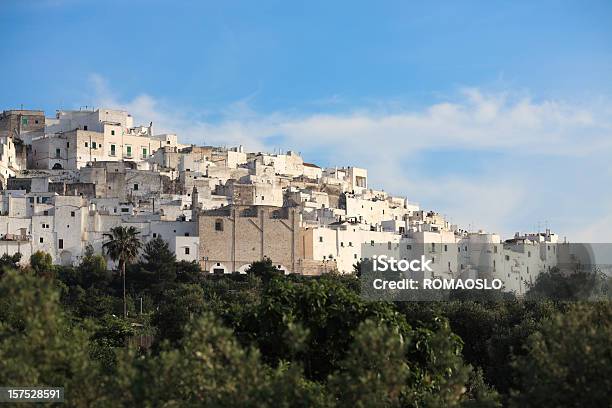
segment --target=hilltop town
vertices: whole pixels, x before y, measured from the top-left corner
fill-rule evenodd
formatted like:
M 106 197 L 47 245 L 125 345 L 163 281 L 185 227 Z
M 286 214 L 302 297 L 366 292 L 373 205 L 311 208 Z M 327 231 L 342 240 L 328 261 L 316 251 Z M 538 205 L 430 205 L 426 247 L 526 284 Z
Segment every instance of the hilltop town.
M 57 111 L 53 118 L 38 110 L 6 110 L 0 116 L 0 254 L 22 254 L 22 264 L 36 251 L 48 252 L 57 264 L 76 265 L 89 246 L 101 254 L 106 233 L 116 226 L 135 226 L 144 242 L 159 237 L 166 241 L 179 260 L 197 262 L 206 273 L 244 273 L 253 261 L 269 258 L 278 269 L 288 273 L 318 275 L 330 272 L 354 273 L 354 265 L 364 259 L 364 247 L 378 245 L 419 251 L 431 258 L 435 276 L 448 277 L 483 275 L 503 280 L 506 290 L 522 294 L 539 273 L 557 264 L 557 235 L 549 231 L 519 234 L 505 241 L 497 234 L 462 229 L 434 211 L 426 210 L 404 197 L 393 196 L 369 185 L 367 169 L 352 167 L 321 168 L 291 151 L 282 154 L 248 151 L 241 146 L 231 148 L 182 144 L 176 134 L 156 134 L 152 123 L 139 127 L 127 111 L 100 108 L 95 110 Z

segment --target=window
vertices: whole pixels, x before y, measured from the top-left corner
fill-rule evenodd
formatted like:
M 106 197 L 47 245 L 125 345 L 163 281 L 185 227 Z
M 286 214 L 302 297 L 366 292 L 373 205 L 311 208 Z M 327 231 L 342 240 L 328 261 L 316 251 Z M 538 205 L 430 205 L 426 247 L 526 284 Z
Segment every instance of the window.
M 39 240 L 40 243 L 43 243 L 44 241 L 43 237 L 40 237 Z
M 498 253 L 497 246 L 492 247 L 494 248 L 494 253 Z
M 189 234 L 191 233 L 188 232 L 184 233 L 185 238 L 186 237 L 189 237 L 191 235 Z
M 131 157 L 132 155 L 132 147 L 130 145 L 126 145 L 126 155 L 127 157 Z
M 322 243 L 323 242 L 323 238 L 321 235 L 319 238 L 319 242 Z
M 55 152 L 55 156 L 56 158 L 60 158 L 61 150 L 58 148 L 56 148 Z
M 35 124 L 38 124 L 40 122 L 37 120 L 35 120 Z
M 92 149 L 96 149 L 97 147 L 97 146 L 96 142 L 92 142 Z
M 509 255 L 505 255 L 505 260 L 507 261 L 511 260 L 510 259 Z
M 88 142 L 85 142 L 85 147 L 88 147 L 89 146 Z
M 157 233 L 153 233 L 153 238 L 156 238 L 157 237 Z
M 147 158 L 147 148 L 144 148 L 143 146 L 142 151 L 142 158 Z
M 354 259 L 357 259 L 357 254 L 354 254 Z
M 49 215 L 49 211 L 48 210 L 44 210 L 43 213 L 43 215 L 48 216 Z
M 221 219 L 217 219 L 215 222 L 215 231 L 223 231 L 223 220 Z
M 493 269 L 495 272 L 496 268 L 496 262 L 497 261 L 493 260 Z
M 189 255 L 190 253 L 190 249 L 189 247 L 185 247 L 184 250 L 185 255 Z
M 444 247 L 444 251 L 447 252 L 448 251 L 448 247 L 445 243 Z
M 28 125 L 28 118 L 24 118 L 26 117 L 22 118 L 22 125 Z
M 59 249 L 63 249 L 63 239 L 59 239 L 58 242 L 58 247 Z
M 115 135 L 115 130 L 111 130 L 111 135 L 115 136 L 113 135 Z
M 407 250 L 411 250 L 412 248 L 412 247 L 409 243 L 406 247 Z
M 84 125 L 83 128 L 83 130 L 87 131 L 88 130 L 88 126 L 86 125 Z
M 139 186 L 137 183 L 133 185 L 133 189 L 134 191 L 138 191 L 139 190 Z
M 67 142 L 67 146 L 65 147 L 69 148 L 70 146 L 70 142 Z
M 116 154 L 116 146 L 115 144 L 111 144 L 110 147 L 110 156 L 115 156 Z
M 125 213 L 129 212 L 129 208 L 121 208 L 121 212 L 124 213 Z
M 71 217 L 75 217 L 75 211 L 71 211 Z
M 528 251 L 528 257 L 531 257 L 531 251 Z
M 342 241 L 340 244 L 341 247 L 344 247 L 344 243 Z

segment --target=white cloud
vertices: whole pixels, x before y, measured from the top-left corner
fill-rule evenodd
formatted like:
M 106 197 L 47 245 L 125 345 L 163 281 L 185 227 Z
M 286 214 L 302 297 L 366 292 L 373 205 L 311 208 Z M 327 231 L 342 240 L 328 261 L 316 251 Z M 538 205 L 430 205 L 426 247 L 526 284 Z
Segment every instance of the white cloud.
M 612 241 L 610 229 L 598 228 L 599 218 L 612 214 L 612 178 L 607 163 L 612 155 L 612 105 L 603 100 L 582 104 L 550 100 L 540 101 L 510 92 L 490 94 L 476 88 L 462 89 L 455 101 L 445 101 L 417 110 L 399 110 L 361 109 L 339 114 L 301 114 L 281 112 L 261 114 L 251 108 L 249 98 L 219 109 L 214 120 L 205 120 L 208 113 L 178 108 L 145 94 L 126 100 L 119 99 L 100 76 L 92 76 L 98 105 L 127 108 L 142 124 L 153 120 L 156 130 L 176 132 L 182 141 L 195 144 L 244 145 L 251 150 L 271 150 L 280 146 L 305 153 L 307 161 L 317 157 L 328 157 L 331 165 L 355 165 L 369 168 L 371 181 L 393 193 L 403 195 L 428 207 L 441 210 L 458 222 L 508 234 L 550 219 L 552 227 L 575 239 Z M 443 169 L 442 174 L 427 177 L 418 166 L 424 164 L 417 159 L 440 150 L 449 152 L 476 151 L 484 159 L 492 155 L 503 155 L 499 162 L 490 164 L 479 172 L 466 174 L 462 166 L 443 162 L 426 164 Z

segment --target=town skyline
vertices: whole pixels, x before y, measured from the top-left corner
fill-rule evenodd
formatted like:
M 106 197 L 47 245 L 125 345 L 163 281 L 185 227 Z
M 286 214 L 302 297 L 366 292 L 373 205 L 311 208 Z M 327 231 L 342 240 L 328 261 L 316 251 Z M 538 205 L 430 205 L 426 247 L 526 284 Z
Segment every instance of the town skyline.
M 5 2 L 0 32 L 7 40 L 0 55 L 15 63 L 1 65 L 0 72 L 9 80 L 0 96 L 0 104 L 4 109 L 24 107 L 52 112 L 56 109 L 75 109 L 87 105 L 125 108 L 143 123 L 153 120 L 158 128 L 178 133 L 187 144 L 242 145 L 254 150 L 294 149 L 327 167 L 342 162 L 369 168 L 372 180 L 387 191 L 416 197 L 421 204 L 452 216 L 457 223 L 480 226 L 507 236 L 547 225 L 572 239 L 587 242 L 609 242 L 612 228 L 612 192 L 604 187 L 612 182 L 607 162 L 611 152 L 612 87 L 607 77 L 612 59 L 609 3 L 593 1 L 588 9 L 579 3 L 521 2 L 501 6 L 477 2 L 467 5 L 447 3 L 442 7 L 395 3 L 382 10 L 360 5 L 312 3 L 304 8 L 266 4 L 235 7 L 201 3 L 163 14 L 163 1 L 146 8 L 139 1 L 122 7 L 122 21 L 133 22 L 123 30 L 106 30 L 118 3 L 91 5 L 70 0 Z M 88 50 L 87 43 L 96 45 L 76 58 L 71 50 Z M 125 44 L 126 52 L 119 52 L 115 44 Z M 30 47 L 39 47 L 41 53 L 29 53 Z M 102 31 L 108 40 L 96 41 Z M 36 69 L 45 60 L 46 69 Z

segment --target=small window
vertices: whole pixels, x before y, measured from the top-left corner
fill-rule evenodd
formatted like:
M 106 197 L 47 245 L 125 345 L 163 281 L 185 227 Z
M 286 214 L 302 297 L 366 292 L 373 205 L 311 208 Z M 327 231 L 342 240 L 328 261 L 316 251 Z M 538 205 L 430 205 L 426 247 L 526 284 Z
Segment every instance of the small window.
M 115 130 L 111 130 L 111 135 L 115 136 L 113 135 L 115 135 Z
M 86 132 L 88 130 L 88 126 L 86 125 L 84 125 L 83 128 Z
M 39 124 L 39 121 L 37 120 L 35 120 L 35 124 Z
M 96 149 L 97 147 L 97 146 L 96 142 L 92 142 L 92 149 Z
M 127 145 L 126 148 L 126 156 L 131 157 L 132 155 L 132 149 L 130 145 Z
M 67 142 L 67 148 L 71 147 L 70 146 L 70 142 Z
M 153 233 L 153 238 L 156 238 L 157 237 L 157 233 Z
M 133 189 L 134 191 L 138 191 L 139 190 L 139 186 L 137 183 L 133 185 Z
M 115 156 L 116 154 L 116 146 L 115 144 L 111 144 L 110 147 L 110 154 L 111 156 Z
M 28 125 L 28 118 L 24 118 L 26 117 L 22 118 L 22 125 Z
M 125 213 L 129 212 L 129 208 L 121 208 L 121 212 L 124 213 Z
M 142 148 L 142 158 L 147 158 L 147 154 L 148 152 L 147 148 Z
M 189 255 L 190 253 L 190 249 L 189 247 L 185 247 L 184 250 L 185 255 Z
M 75 211 L 71 211 L 71 217 L 75 217 Z
M 60 158 L 61 156 L 61 151 L 58 147 L 55 151 L 55 156 L 56 158 Z
M 218 231 L 223 231 L 223 220 L 221 219 L 217 219 L 215 222 L 215 230 Z
M 63 249 L 63 239 L 59 239 L 58 242 L 58 247 L 59 249 Z
M 85 147 L 88 147 L 89 146 L 88 142 L 85 142 Z
M 40 243 L 43 243 L 44 241 L 43 237 L 40 237 L 39 240 Z
M 189 237 L 191 235 L 189 234 L 191 233 L 188 232 L 184 233 L 185 238 L 186 237 Z
M 448 245 L 445 244 L 444 247 L 444 251 L 447 252 L 448 250 Z
M 319 238 L 319 242 L 323 243 L 321 242 L 323 242 L 323 238 L 321 235 Z
M 43 215 L 48 216 L 49 215 L 49 211 L 48 210 L 44 210 L 43 213 Z

